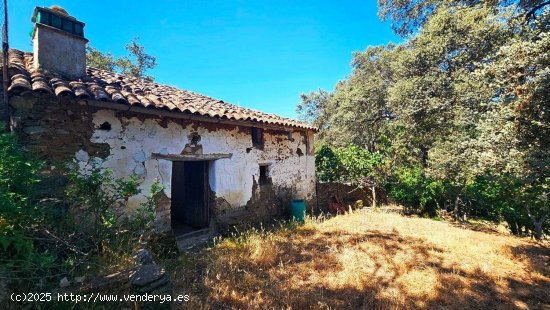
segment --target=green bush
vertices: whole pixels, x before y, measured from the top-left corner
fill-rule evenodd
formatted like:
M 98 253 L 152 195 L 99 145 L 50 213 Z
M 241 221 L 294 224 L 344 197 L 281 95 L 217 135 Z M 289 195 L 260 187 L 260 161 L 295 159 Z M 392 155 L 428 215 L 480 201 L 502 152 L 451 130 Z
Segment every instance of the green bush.
M 327 145 L 321 146 L 316 153 L 316 169 L 317 177 L 320 181 L 327 182 L 348 182 L 354 184 L 362 183 L 363 179 L 368 178 L 373 180 L 382 175 L 380 168 L 384 163 L 384 158 L 382 154 L 369 151 L 356 145 L 352 144 L 346 147 L 333 148 Z
M 129 197 L 139 193 L 137 186 L 137 177 L 132 177 L 128 180 L 114 178 L 110 170 L 103 170 L 99 164 L 92 164 L 90 169 L 85 174 L 75 170 L 69 173 L 69 178 L 70 184 L 66 190 L 67 196 L 74 206 L 80 208 L 86 215 L 91 217 L 92 221 L 91 227 L 92 233 L 92 237 L 97 241 L 110 238 L 116 233 L 118 216 L 114 211 L 113 207 L 117 201 L 121 200 L 126 201 Z
M 385 159 L 385 155 L 379 152 L 371 152 L 364 148 L 351 144 L 346 147 L 332 148 L 326 145 L 322 146 L 316 153 L 316 170 L 319 181 L 339 182 L 352 184 L 358 188 L 369 188 L 373 195 L 372 206 L 376 206 L 377 197 L 376 196 L 376 188 L 384 187 L 387 177 L 388 163 Z
M 315 160 L 317 179 L 322 182 L 334 182 L 339 181 L 342 177 L 342 167 L 339 159 L 333 148 L 327 145 L 322 145 L 316 152 L 316 162 Z
M 16 136 L 5 132 L 0 132 L 0 272 L 4 277 L 16 279 L 19 284 L 31 278 L 38 279 L 42 277 L 47 277 L 65 270 L 65 265 L 56 258 L 60 251 L 55 245 L 37 242 L 36 240 L 42 237 L 44 231 L 51 233 L 56 230 L 54 224 L 60 222 L 59 216 L 64 212 L 56 212 L 55 206 L 41 201 L 36 194 L 36 187 L 42 180 L 40 172 L 43 166 L 43 162 L 33 157 L 18 144 Z
M 390 168 L 384 154 L 371 152 L 355 145 L 344 147 L 333 148 L 327 145 L 322 145 L 316 153 L 316 166 L 319 181 L 348 182 L 357 186 L 368 187 L 377 186 L 384 187 L 392 200 L 406 207 L 408 211 L 435 216 L 438 209 L 445 209 L 452 212 L 456 217 L 463 220 L 471 216 L 499 223 L 505 221 L 513 234 L 520 234 L 535 231 L 534 219 L 540 221 L 550 208 L 548 202 L 549 183 L 547 179 L 541 180 L 521 181 L 510 175 L 481 174 L 459 187 L 447 180 L 436 179 L 423 174 L 421 164 L 406 164 L 396 165 Z M 547 233 L 550 228 L 550 219 L 542 223 L 542 231 Z
M 543 184 L 521 182 L 512 176 L 507 174 L 501 175 L 494 175 L 488 174 L 477 177 L 466 189 L 465 193 L 473 202 L 475 206 L 472 210 L 473 215 L 497 222 L 504 220 L 508 224 L 510 231 L 514 234 L 520 234 L 534 230 L 533 220 L 529 216 L 530 211 L 535 218 L 540 218 L 540 212 L 545 212 L 545 206 L 547 209 L 547 201 L 545 201 L 545 190 Z M 548 231 L 550 228 L 550 223 L 547 222 L 543 224 L 543 230 Z
M 134 175 L 126 179 L 113 177 L 112 171 L 108 169 L 102 169 L 99 164 L 91 164 L 89 169 L 84 173 L 73 171 L 69 174 L 69 184 L 66 190 L 67 196 L 71 202 L 73 209 L 78 209 L 91 219 L 91 224 L 84 229 L 89 229 L 88 236 L 97 247 L 98 254 L 109 252 L 115 256 L 131 253 L 134 248 L 138 246 L 142 235 L 152 229 L 155 208 L 158 203 L 158 197 L 163 188 L 161 184 L 157 181 L 153 183 L 148 197 L 137 210 L 130 212 L 124 210 L 129 197 L 139 194 L 141 191 L 138 187 L 138 178 Z M 118 211 L 114 206 L 118 205 Z
M 29 291 L 39 285 L 44 289 L 51 285 L 55 287 L 61 277 L 120 268 L 131 256 L 136 247 L 144 246 L 143 236 L 152 229 L 154 213 L 162 187 L 157 181 L 152 186 L 151 193 L 140 207 L 129 216 L 120 216 L 114 207 L 118 203 L 122 208 L 129 197 L 139 193 L 136 177 L 125 179 L 114 178 L 110 170 L 102 170 L 98 165 L 94 166 L 86 173 L 82 174 L 75 170 L 65 172 L 69 181 L 64 200 L 59 201 L 36 189 L 40 184 L 45 182 L 42 176 L 44 167 L 43 162 L 35 158 L 19 144 L 13 134 L 0 131 L 0 276 L 8 281 L 9 288 L 15 291 Z
M 434 211 L 444 200 L 444 194 L 446 189 L 444 183 L 439 181 L 428 178 L 422 175 L 422 168 L 419 165 L 415 166 L 405 166 L 395 169 L 388 184 L 388 192 L 391 198 L 396 202 L 404 206 L 412 211 L 428 213 L 434 213 Z
M 498 223 L 505 221 L 513 234 L 523 234 L 534 230 L 533 219 L 528 216 L 528 208 L 535 218 L 539 218 L 547 206 L 544 194 L 544 186 L 532 183 L 526 184 L 521 182 L 510 175 L 497 175 L 487 174 L 478 176 L 473 180 L 467 183 L 465 187 L 458 190 L 450 184 L 437 180 L 422 176 L 421 166 L 403 166 L 394 170 L 391 178 L 387 185 L 387 191 L 392 199 L 412 211 L 429 214 L 435 216 L 435 210 L 439 208 L 453 208 L 455 198 L 459 196 L 462 204 L 467 206 L 467 216 L 480 218 Z M 543 225 L 543 231 L 548 232 L 550 225 L 547 220 Z
M 368 185 L 364 182 L 369 183 L 369 186 L 376 183 L 377 179 L 383 179 L 383 174 L 381 173 L 383 162 L 383 156 L 379 153 L 371 152 L 356 145 L 351 144 L 347 147 L 339 148 L 336 149 L 336 153 L 343 171 L 342 173 L 347 181 L 357 185 Z

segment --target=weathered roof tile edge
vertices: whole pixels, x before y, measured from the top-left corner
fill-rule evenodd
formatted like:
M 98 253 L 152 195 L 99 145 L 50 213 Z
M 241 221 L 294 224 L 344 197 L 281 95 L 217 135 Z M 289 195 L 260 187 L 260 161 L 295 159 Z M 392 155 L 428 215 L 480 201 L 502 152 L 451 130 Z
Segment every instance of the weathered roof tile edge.
M 153 82 L 125 76 L 91 67 L 87 67 L 87 77 L 79 80 L 68 80 L 54 73 L 35 70 L 33 64 L 33 54 L 10 48 L 9 55 L 9 74 L 11 81 L 8 91 L 12 95 L 30 91 L 49 94 L 61 97 L 69 97 L 128 105 L 128 107 L 139 107 L 156 109 L 178 113 L 189 114 L 211 118 L 231 120 L 305 129 L 317 131 L 317 128 L 306 123 L 238 106 L 200 94 Z

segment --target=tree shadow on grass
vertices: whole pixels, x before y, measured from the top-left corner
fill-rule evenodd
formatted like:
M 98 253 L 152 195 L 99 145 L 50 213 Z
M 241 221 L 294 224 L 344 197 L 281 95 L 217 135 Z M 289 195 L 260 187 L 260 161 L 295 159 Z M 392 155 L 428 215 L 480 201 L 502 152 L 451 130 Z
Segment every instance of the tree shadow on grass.
M 550 248 L 541 244 L 534 243 L 530 244 L 526 244 L 514 247 L 512 247 L 512 253 L 516 256 L 522 256 L 526 258 L 531 268 L 542 274 L 542 275 L 550 277 Z
M 200 286 L 197 290 L 203 296 L 193 300 L 193 308 L 290 308 L 297 309 L 320 308 L 351 309 L 424 308 L 486 309 L 543 308 L 549 304 L 548 294 L 550 284 L 542 280 L 495 277 L 480 270 L 468 270 L 449 263 L 444 257 L 453 254 L 422 239 L 404 236 L 395 231 L 391 232 L 370 231 L 365 233 L 349 233 L 344 231 L 326 232 L 302 228 L 285 236 L 260 243 L 254 248 L 246 247 L 217 250 L 204 254 L 210 255 L 201 279 L 194 283 Z M 529 257 L 548 254 L 547 250 L 524 248 L 516 251 L 523 251 Z M 249 254 L 253 251 L 267 251 L 256 256 Z M 179 306 L 186 308 L 191 304 L 183 304 Z
M 528 299 L 533 303 L 537 303 L 545 309 L 550 309 L 550 281 L 546 280 L 550 278 L 550 248 L 541 244 L 533 243 L 511 247 L 512 252 L 515 256 L 523 258 L 529 269 L 534 271 L 532 275 L 532 284 L 527 292 L 526 287 L 516 281 L 510 280 L 512 288 L 519 293 L 523 297 L 523 301 Z
M 455 227 L 462 229 L 466 229 L 479 232 L 483 232 L 483 233 L 495 235 L 502 236 L 503 233 L 499 231 L 497 227 L 489 223 L 464 222 L 459 221 L 455 220 L 448 220 L 450 221 L 445 221 Z

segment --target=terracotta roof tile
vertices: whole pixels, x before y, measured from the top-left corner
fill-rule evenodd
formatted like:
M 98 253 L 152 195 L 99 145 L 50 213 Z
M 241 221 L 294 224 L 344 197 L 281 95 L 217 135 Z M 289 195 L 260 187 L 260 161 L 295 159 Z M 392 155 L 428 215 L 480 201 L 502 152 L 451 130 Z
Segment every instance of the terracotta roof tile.
M 192 114 L 214 118 L 241 121 L 252 121 L 267 124 L 316 130 L 316 128 L 302 122 L 241 107 L 203 95 L 169 86 L 125 76 L 91 67 L 87 67 L 87 77 L 80 80 L 67 80 L 60 76 L 51 73 L 36 71 L 33 67 L 33 53 L 12 49 L 9 52 L 9 71 L 11 78 L 11 84 L 7 90 L 11 93 L 21 93 L 27 91 L 46 93 L 58 96 L 72 96 L 83 99 L 91 99 L 95 100 L 148 108 L 162 109 L 176 112 Z

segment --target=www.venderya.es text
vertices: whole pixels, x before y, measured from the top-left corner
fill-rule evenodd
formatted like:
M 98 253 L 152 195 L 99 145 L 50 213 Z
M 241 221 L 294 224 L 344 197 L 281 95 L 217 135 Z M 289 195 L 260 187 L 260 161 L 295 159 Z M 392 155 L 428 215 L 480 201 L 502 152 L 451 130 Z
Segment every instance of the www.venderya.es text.
M 122 294 L 118 295 L 114 294 L 107 294 L 91 293 L 85 294 L 63 293 L 13 293 L 10 297 L 11 301 L 18 302 L 51 302 L 51 301 L 79 303 L 84 302 L 88 303 L 99 302 L 155 302 L 160 303 L 181 302 L 185 302 L 189 301 L 189 295 L 185 294 L 172 295 L 168 294 Z

